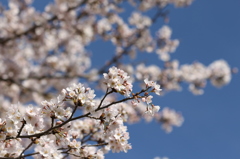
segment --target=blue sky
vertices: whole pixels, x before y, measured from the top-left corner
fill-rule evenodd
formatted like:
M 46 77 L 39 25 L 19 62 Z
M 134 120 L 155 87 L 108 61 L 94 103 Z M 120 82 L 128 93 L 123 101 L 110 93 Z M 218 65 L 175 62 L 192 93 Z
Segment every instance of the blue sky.
M 147 124 L 143 122 L 129 126 L 130 138 L 133 148 L 127 154 L 123 153 L 117 154 L 110 154 L 105 158 L 123 159 L 130 159 L 134 158 L 143 159 L 150 159 L 156 156 L 167 156 L 171 159 L 240 159 L 240 115 L 240 100 L 239 96 L 240 92 L 239 78 L 239 74 L 234 74 L 230 84 L 221 88 L 215 88 L 208 82 L 204 95 L 196 96 L 190 93 L 187 88 L 187 85 L 183 84 L 183 90 L 180 92 L 171 92 L 160 98 L 155 100 L 156 104 L 159 104 L 162 108 L 166 106 L 181 111 L 185 119 L 183 126 L 179 128 L 174 128 L 173 133 L 167 134 L 161 130 L 159 124 L 154 122 Z M 199 61 L 206 65 L 208 65 L 215 60 L 221 59 L 225 59 L 231 67 L 239 67 L 240 49 L 240 18 L 240 1 L 234 0 L 224 1 L 226 0 L 195 0 L 192 5 L 186 8 L 181 8 L 175 9 L 173 6 L 169 8 L 170 12 L 169 17 L 171 21 L 167 24 L 173 29 L 173 38 L 180 39 L 180 45 L 176 52 L 171 57 L 179 60 L 180 64 L 190 64 L 195 61 Z M 88 47 L 94 53 L 93 60 L 97 65 L 102 66 L 101 61 L 107 58 L 101 55 L 109 53 L 112 48 L 108 45 L 101 42 L 97 42 Z M 149 63 L 159 63 L 155 55 L 149 55 L 150 58 L 144 59 Z M 151 29 L 156 30 L 163 25 L 161 20 Z
M 171 134 L 165 134 L 157 123 L 153 123 L 147 124 L 143 122 L 129 127 L 133 149 L 126 154 L 111 154 L 106 158 L 123 159 L 130 159 L 134 158 L 143 159 L 149 159 L 158 156 L 167 156 L 171 159 L 240 159 L 240 100 L 239 95 L 240 93 L 239 74 L 234 75 L 230 84 L 219 89 L 214 87 L 209 82 L 203 96 L 195 96 L 190 93 L 184 85 L 182 92 L 171 92 L 162 97 L 157 100 L 158 104 L 163 107 L 167 106 L 182 112 L 185 119 L 183 126 L 179 128 L 175 128 Z M 192 5 L 186 8 L 175 9 L 174 7 L 170 7 L 170 12 L 169 17 L 171 21 L 167 24 L 173 29 L 173 37 L 180 39 L 180 45 L 176 52 L 172 56 L 173 59 L 178 59 L 181 64 L 190 63 L 198 61 L 208 65 L 213 61 L 219 59 L 225 59 L 231 67 L 239 67 L 240 53 L 240 0 L 195 0 Z
M 163 108 L 166 106 L 181 111 L 185 119 L 183 126 L 179 128 L 174 128 L 173 133 L 167 134 L 160 128 L 160 125 L 154 122 L 147 124 L 143 122 L 129 126 L 129 130 L 133 149 L 126 153 L 112 154 L 108 154 L 106 158 L 123 159 L 151 159 L 157 156 L 167 156 L 171 159 L 240 159 L 240 87 L 239 80 L 240 76 L 239 73 L 234 75 L 230 84 L 219 89 L 214 87 L 208 83 L 205 94 L 200 96 L 194 96 L 187 90 L 187 86 L 183 84 L 183 90 L 180 92 L 171 92 L 154 101 Z M 170 12 L 169 17 L 171 21 L 167 24 L 173 29 L 173 38 L 180 39 L 180 45 L 176 52 L 172 55 L 172 59 L 178 59 L 181 64 L 190 63 L 197 61 L 201 62 L 207 65 L 213 61 L 219 59 L 225 59 L 231 67 L 236 67 L 240 68 L 240 11 L 240 0 L 195 0 L 192 5 L 186 8 L 175 9 L 174 7 L 170 7 Z M 102 54 L 109 51 L 112 48 L 105 48 L 98 42 L 88 47 L 94 55 L 92 61 L 98 61 L 103 58 Z M 36 0 L 35 4 L 37 8 L 41 8 L 49 0 Z M 156 59 L 148 59 L 149 62 L 156 62 Z M 155 27 L 159 27 L 163 24 L 159 22 Z M 95 65 L 102 65 L 99 61 Z

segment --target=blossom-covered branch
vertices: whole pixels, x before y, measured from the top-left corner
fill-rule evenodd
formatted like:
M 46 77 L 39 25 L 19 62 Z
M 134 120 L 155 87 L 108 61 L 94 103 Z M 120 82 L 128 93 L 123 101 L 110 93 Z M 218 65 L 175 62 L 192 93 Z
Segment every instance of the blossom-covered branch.
M 0 118 L 1 128 L 0 132 L 1 136 L 0 147 L 7 147 L 4 151 L 0 153 L 0 156 L 4 157 L 19 158 L 26 156 L 24 153 L 29 149 L 35 147 L 34 149 L 35 153 L 31 155 L 51 158 L 62 157 L 62 155 L 67 153 L 69 156 L 88 157 L 90 154 L 96 156 L 103 156 L 103 154 L 110 150 L 114 152 L 126 151 L 132 147 L 128 142 L 129 136 L 126 126 L 124 126 L 124 121 L 129 117 L 123 114 L 123 109 L 119 104 L 124 103 L 130 100 L 141 100 L 146 103 L 146 112 L 154 115 L 161 107 L 153 105 L 149 93 L 155 92 L 158 96 L 161 90 L 160 86 L 153 82 L 145 79 L 146 88 L 136 93 L 132 93 L 132 84 L 129 80 L 130 78 L 126 72 L 115 67 L 111 67 L 108 73 L 104 74 L 104 82 L 107 87 L 107 90 L 103 98 L 99 101 L 93 98 L 95 98 L 94 90 L 84 86 L 81 83 L 72 85 L 72 86 L 62 90 L 62 92 L 57 98 L 50 101 L 43 101 L 41 107 L 28 106 L 24 111 L 17 105 L 13 105 L 8 108 L 5 118 Z M 120 100 L 109 102 L 106 98 L 113 93 L 117 93 L 126 96 L 125 98 Z M 73 109 L 65 104 L 70 102 L 75 105 Z M 127 107 L 137 107 L 137 104 L 131 104 Z M 65 147 L 69 148 L 66 152 Z M 77 108 L 80 111 L 77 113 Z M 77 115 L 82 112 L 82 115 Z
M 169 4 L 178 7 L 185 7 L 191 4 L 193 0 L 67 0 L 55 0 L 47 5 L 42 9 L 36 8 L 32 0 L 9 0 L 8 3 L 0 4 L 0 112 L 0 159 L 21 159 L 29 157 L 53 159 L 58 158 L 82 158 L 86 159 L 93 158 L 101 159 L 109 152 L 126 152 L 132 148 L 129 142 L 130 136 L 125 123 L 135 123 L 143 119 L 147 121 L 155 120 L 160 123 L 163 129 L 168 133 L 172 132 L 174 126 L 178 127 L 182 125 L 184 119 L 181 113 L 167 107 L 160 110 L 160 106 L 154 104 L 153 97 L 163 95 L 166 91 L 181 90 L 181 83 L 189 83 L 189 90 L 196 95 L 203 94 L 208 81 L 214 86 L 221 87 L 229 83 L 233 72 L 226 60 L 216 60 L 207 66 L 199 62 L 195 62 L 191 64 L 183 64 L 179 61 L 171 58 L 171 54 L 176 51 L 180 43 L 178 39 L 172 38 L 172 31 L 168 24 Z M 96 41 L 106 41 L 101 43 L 101 49 L 95 51 L 90 48 Z M 111 44 L 109 51 L 110 56 L 105 56 L 104 44 Z M 150 54 L 160 61 L 154 63 L 148 58 Z M 100 60 L 96 59 L 101 56 Z

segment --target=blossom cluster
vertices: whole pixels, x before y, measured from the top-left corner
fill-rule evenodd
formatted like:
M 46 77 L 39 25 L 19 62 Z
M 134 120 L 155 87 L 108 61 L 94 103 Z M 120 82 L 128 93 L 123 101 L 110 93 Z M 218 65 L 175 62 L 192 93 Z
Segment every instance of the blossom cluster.
M 171 39 L 172 30 L 167 26 L 163 26 L 163 27 L 159 29 L 158 34 L 158 42 L 157 40 L 158 48 L 156 51 L 156 52 L 159 56 L 160 59 L 164 61 L 169 61 L 170 59 L 169 53 L 171 53 L 175 52 L 175 51 L 179 44 L 179 40 L 171 40 L 170 37 Z
M 138 108 L 129 103 L 125 103 L 125 101 L 136 100 L 145 102 L 145 109 L 144 113 L 150 113 L 153 117 L 161 107 L 152 105 L 152 96 L 148 94 L 152 92 L 159 95 L 161 90 L 159 85 L 152 81 L 145 79 L 146 89 L 136 93 L 130 94 L 132 91 L 132 85 L 128 82 L 129 77 L 126 72 L 115 67 L 111 67 L 108 73 L 104 73 L 105 83 L 108 87 L 106 93 L 102 99 L 95 99 L 94 90 L 81 84 L 73 84 L 65 89 L 62 89 L 61 93 L 57 98 L 42 102 L 40 107 L 36 106 L 30 105 L 24 109 L 20 104 L 10 105 L 7 109 L 5 114 L 7 114 L 4 118 L 0 118 L 0 147 L 5 150 L 0 153 L 0 157 L 23 157 L 26 155 L 36 158 L 63 158 L 64 154 L 72 158 L 80 157 L 81 158 L 87 158 L 91 157 L 98 158 L 104 158 L 104 154 L 110 151 L 115 152 L 127 151 L 133 147 L 128 142 L 130 137 L 124 122 L 126 122 L 131 118 L 132 114 L 136 114 L 141 108 Z M 118 93 L 125 96 L 125 99 L 114 102 L 105 98 L 113 93 Z M 34 149 L 34 153 L 28 154 L 24 154 L 27 149 Z
M 170 132 L 172 131 L 172 126 L 177 126 L 177 127 L 181 126 L 184 120 L 181 114 L 176 112 L 174 111 L 176 110 L 172 110 L 166 107 L 160 112 L 160 113 L 156 115 L 156 119 L 161 122 L 162 122 L 162 127 L 165 131 L 169 133 Z
M 177 7 L 184 7 L 190 5 L 193 0 L 130 0 L 126 1 L 118 0 L 57 0 L 48 4 L 41 10 L 35 8 L 32 0 L 9 0 L 7 4 L 0 2 L 0 87 L 0 157 L 7 158 L 23 158 L 31 156 L 35 158 L 95 158 L 102 159 L 108 151 L 117 152 L 126 152 L 132 148 L 129 142 L 130 135 L 125 123 L 134 123 L 144 119 L 149 122 L 155 120 L 161 123 L 163 130 L 171 133 L 173 126 L 181 126 L 184 120 L 181 114 L 169 108 L 164 108 L 160 110 L 160 106 L 154 104 L 153 99 L 155 95 L 163 95 L 165 91 L 180 90 L 182 81 L 189 84 L 189 90 L 195 94 L 202 94 L 208 80 L 216 87 L 220 87 L 229 83 L 231 79 L 231 69 L 225 60 L 216 60 L 207 67 L 199 62 L 180 65 L 179 61 L 171 59 L 170 54 L 175 52 L 180 42 L 176 39 L 172 39 L 172 31 L 166 23 L 157 30 L 151 29 L 160 17 L 166 22 L 168 21 L 168 13 L 165 9 L 170 5 Z M 103 40 L 107 43 L 111 43 L 114 48 L 112 58 L 105 59 L 97 64 L 94 60 L 96 53 L 89 46 L 98 40 Z M 141 56 L 148 57 L 152 52 L 151 56 L 159 56 L 160 65 L 148 65 L 139 61 L 138 57 L 140 52 L 145 53 Z M 133 90 L 134 82 L 140 82 L 141 90 L 137 92 Z M 97 99 L 97 91 L 91 87 L 100 88 L 105 94 Z M 127 8 L 131 8 L 131 14 L 122 15 Z M 105 57 L 104 50 L 100 49 L 101 55 Z M 57 96 L 57 92 L 62 93 Z
M 129 21 L 131 25 L 135 25 L 137 27 L 135 28 L 142 29 L 151 25 L 152 22 L 150 18 L 146 16 L 142 16 L 141 14 L 137 12 L 133 12 L 130 18 L 129 17 Z
M 189 5 L 194 1 L 192 0 L 156 0 L 146 1 L 142 1 L 138 0 L 142 3 L 139 4 L 139 8 L 140 10 L 145 11 L 151 9 L 153 7 L 157 6 L 163 8 L 170 4 L 172 4 L 176 7 L 184 7 Z M 134 4 L 136 4 L 132 1 L 130 1 Z
M 119 69 L 115 67 L 113 67 L 109 69 L 109 73 L 108 74 L 106 73 L 103 74 L 105 79 L 104 83 L 106 83 L 107 87 L 115 90 L 121 94 L 126 95 L 124 96 L 129 96 L 132 91 L 132 85 L 130 81 L 129 80 L 130 76 L 127 76 L 127 73 L 122 70 Z
M 107 70 L 112 64 L 121 64 L 121 59 L 125 56 L 136 58 L 138 52 L 156 52 L 163 62 L 172 62 L 169 53 L 174 52 L 179 44 L 177 39 L 171 40 L 172 31 L 169 26 L 164 25 L 157 31 L 153 31 L 149 28 L 155 23 L 158 18 L 168 19 L 167 14 L 164 9 L 169 4 L 173 4 L 178 7 L 183 7 L 191 4 L 193 0 L 163 0 L 141 1 L 133 1 L 129 0 L 127 5 L 130 5 L 136 9 L 127 18 L 123 18 L 120 14 L 124 8 L 122 1 L 116 1 L 112 2 L 107 0 L 99 1 L 88 1 L 84 0 L 68 1 L 57 0 L 53 3 L 47 4 L 42 12 L 38 11 L 32 4 L 32 0 L 8 1 L 8 7 L 2 6 L 0 21 L 2 22 L 0 26 L 0 47 L 1 51 L 0 62 L 0 85 L 3 96 L 0 97 L 2 103 L 12 102 L 16 104 L 19 100 L 22 103 L 33 102 L 39 104 L 47 97 L 49 99 L 54 97 L 54 93 L 58 92 L 67 87 L 69 83 L 77 82 L 80 79 L 92 82 L 98 83 L 99 75 Z M 99 69 L 94 66 L 91 59 L 95 54 L 85 48 L 95 41 L 101 39 L 112 42 L 116 51 L 113 58 L 109 60 Z M 179 89 L 179 81 L 172 78 L 169 80 L 165 78 L 165 74 L 170 77 L 175 77 L 176 71 L 167 69 L 159 82 L 168 90 Z M 221 79 L 224 75 L 229 74 L 228 68 L 223 74 L 216 73 L 219 69 L 212 68 L 212 72 L 215 72 L 211 79 L 212 83 L 217 86 L 221 86 L 230 81 L 231 76 Z M 157 11 L 155 15 L 151 17 L 142 11 L 154 11 L 157 6 Z M 191 85 L 191 90 L 196 90 L 196 84 L 189 80 L 184 80 Z M 138 80 L 140 75 L 139 71 L 132 71 Z M 137 70 L 143 64 L 139 64 L 135 66 Z M 131 88 L 126 92 L 122 92 L 128 94 Z M 130 65 L 130 62 L 123 64 Z M 0 109 L 5 109 L 4 105 Z
M 199 62 L 196 62 L 192 64 L 186 64 L 179 66 L 179 62 L 177 60 L 173 60 L 175 61 L 165 63 L 167 64 L 165 68 L 161 70 L 158 66 L 154 65 L 146 66 L 143 64 L 139 65 L 136 69 L 136 77 L 138 80 L 142 80 L 146 78 L 148 78 L 159 82 L 164 89 L 169 91 L 174 90 L 180 90 L 181 88 L 180 82 L 185 82 L 189 83 L 189 90 L 195 94 L 200 95 L 198 94 L 203 94 L 203 88 L 206 86 L 207 80 L 210 80 L 213 85 L 219 87 L 221 87 L 229 83 L 232 75 L 230 66 L 228 65 L 226 61 L 222 60 L 218 60 L 214 62 L 208 66 L 206 66 Z

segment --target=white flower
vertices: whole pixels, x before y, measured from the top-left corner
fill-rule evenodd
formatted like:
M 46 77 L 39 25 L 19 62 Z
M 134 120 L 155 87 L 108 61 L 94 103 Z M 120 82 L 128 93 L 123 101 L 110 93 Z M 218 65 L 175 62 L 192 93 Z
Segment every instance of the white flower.
M 147 103 L 148 104 L 152 103 L 152 100 L 153 96 L 149 95 L 149 96 L 142 98 L 142 101 Z
M 132 91 L 132 85 L 130 81 L 129 82 L 130 76 L 126 75 L 128 74 L 122 70 L 117 68 L 113 66 L 109 69 L 109 73 L 104 73 L 103 75 L 105 79 L 104 82 L 107 86 L 107 87 L 115 89 L 118 92 L 123 95 L 128 96 L 129 96 Z
M 72 148 L 80 149 L 81 147 L 81 142 L 78 141 L 74 139 L 73 141 L 69 143 L 69 146 Z
M 172 131 L 172 126 L 179 126 L 177 127 L 181 126 L 184 120 L 181 114 L 176 112 L 175 110 L 172 110 L 166 107 L 167 108 L 165 108 L 159 113 L 159 117 L 158 117 L 160 122 L 162 122 L 162 128 L 168 133 Z
M 150 91 L 155 92 L 155 94 L 160 95 L 160 91 L 162 91 L 162 89 L 160 89 L 160 85 L 156 84 L 156 82 L 151 81 L 147 79 L 144 80 L 144 81 L 147 87 L 151 87 L 154 88 Z
M 218 60 L 214 62 L 209 66 L 209 69 L 211 73 L 210 79 L 212 84 L 215 86 L 220 87 L 229 83 L 231 79 L 231 70 L 229 66 L 226 61 L 222 60 Z
M 159 29 L 158 33 L 158 37 L 161 39 L 170 39 L 171 38 L 172 30 L 167 26 L 165 25 Z
M 141 15 L 141 14 L 137 12 L 133 12 L 130 18 L 129 19 L 129 23 L 136 26 L 138 29 L 143 29 L 143 28 L 151 25 L 152 23 L 151 19 L 149 17 Z
M 172 31 L 171 30 L 168 26 L 163 26 L 163 27 L 159 29 L 158 34 L 158 50 L 157 48 L 156 52 L 159 56 L 161 60 L 165 61 L 169 61 L 170 59 L 169 53 L 171 53 L 175 52 L 175 51 L 179 44 L 179 40 L 176 39 L 174 40 L 169 39 L 171 38 Z
M 146 110 L 145 113 L 148 114 L 152 115 L 152 116 L 160 110 L 160 106 L 155 106 L 152 104 L 153 105 L 148 105 Z

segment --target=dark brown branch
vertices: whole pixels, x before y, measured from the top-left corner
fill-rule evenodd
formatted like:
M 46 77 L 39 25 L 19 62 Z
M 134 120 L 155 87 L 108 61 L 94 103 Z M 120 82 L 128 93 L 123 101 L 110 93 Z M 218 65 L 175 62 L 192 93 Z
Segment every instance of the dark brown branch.
M 99 106 L 97 107 L 100 108 L 103 102 L 108 95 L 114 92 L 112 89 L 109 93 L 108 91 L 109 89 L 108 87 L 104 96 L 100 102 Z
M 51 131 L 55 129 L 59 128 L 63 126 L 69 122 L 74 120 L 86 117 L 91 114 L 89 113 L 82 115 L 75 118 L 72 118 L 67 120 L 61 124 L 55 126 L 50 128 L 47 130 L 43 132 L 35 134 L 29 135 L 23 135 L 16 137 L 7 137 L 6 140 L 18 138 L 25 138 L 38 137 L 50 134 L 52 134 L 52 133 Z
M 51 127 L 55 126 L 54 125 L 54 118 L 56 117 L 51 117 Z
M 25 151 L 26 151 L 33 145 L 34 141 L 35 140 L 31 141 L 31 142 L 22 152 L 19 156 L 18 159 L 25 158 L 21 155 L 23 155 Z
M 26 123 L 26 121 L 24 119 L 22 122 L 22 125 L 18 132 L 17 137 L 20 136 L 21 133 Z
M 131 97 L 125 98 L 121 100 L 113 102 L 100 108 L 98 108 L 94 111 L 99 111 L 99 110 L 107 108 L 111 106 L 112 105 L 126 101 L 133 99 L 135 99 L 135 97 L 138 97 L 141 93 L 145 92 L 151 88 L 149 87 L 145 89 L 144 89 L 139 92 L 135 94 Z
M 78 105 L 75 105 L 74 109 L 70 117 L 68 118 L 71 119 L 72 118 L 77 109 Z
M 92 113 L 88 113 L 84 114 L 80 116 L 74 118 L 70 118 L 62 123 L 53 127 L 52 127 L 45 131 L 40 133 L 29 135 L 20 135 L 17 137 L 7 137 L 6 140 L 20 138 L 26 138 L 37 137 L 37 138 L 45 135 L 52 134 L 54 130 L 63 126 L 69 122 L 72 121 L 86 117 L 87 117 Z M 103 109 L 110 107 L 112 105 L 126 101 L 133 99 L 136 99 L 134 98 L 139 97 L 140 94 L 145 92 L 149 90 L 151 88 L 149 87 L 145 89 L 143 89 L 139 92 L 135 94 L 132 95 L 132 97 L 125 98 L 121 100 L 113 102 L 105 106 L 98 108 L 95 110 L 96 112 Z
M 91 145 L 85 145 L 81 147 L 85 147 L 98 146 L 104 146 L 109 144 L 107 143 L 101 143 L 97 144 Z

